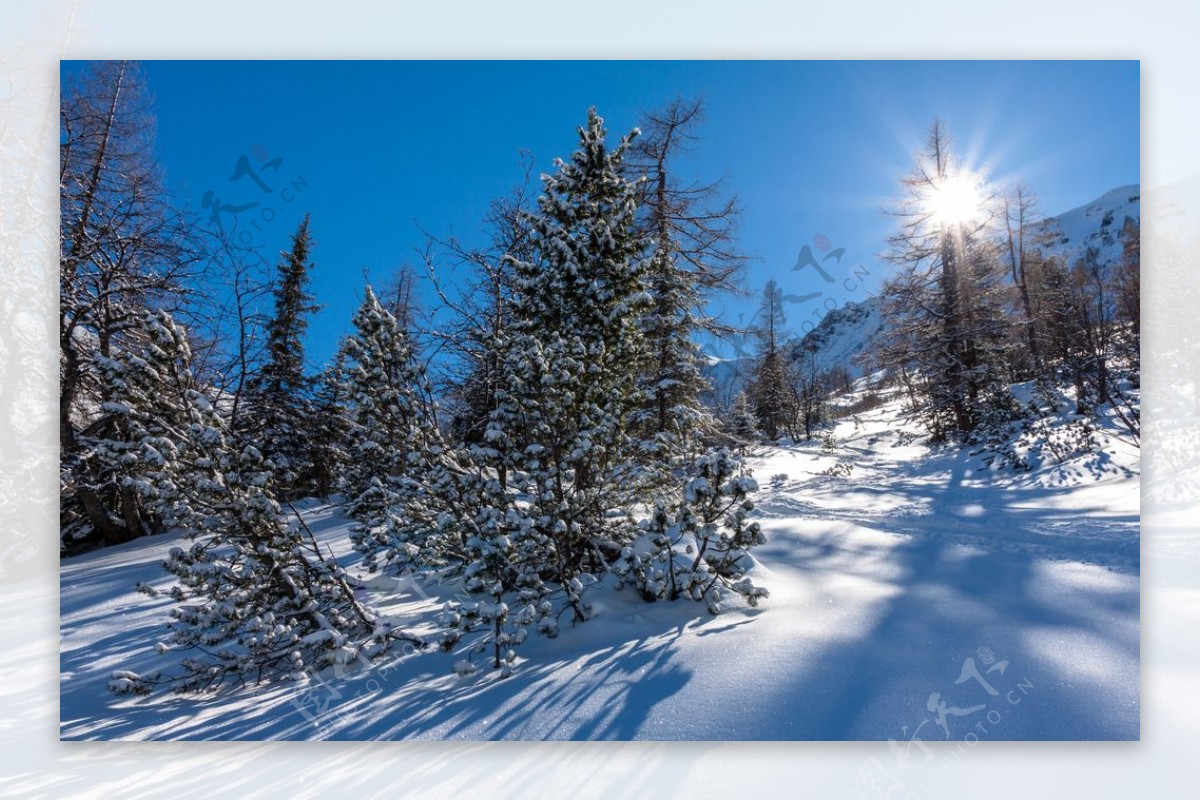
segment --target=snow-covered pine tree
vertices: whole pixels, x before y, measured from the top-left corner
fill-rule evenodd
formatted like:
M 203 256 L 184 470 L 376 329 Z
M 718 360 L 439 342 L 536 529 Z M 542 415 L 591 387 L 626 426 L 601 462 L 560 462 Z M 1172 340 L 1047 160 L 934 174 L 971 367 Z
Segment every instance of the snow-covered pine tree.
M 766 541 L 758 523 L 746 521 L 754 506 L 748 495 L 758 487 L 736 456 L 724 448 L 710 451 L 696 458 L 678 499 L 672 500 L 661 498 L 656 502 L 653 516 L 642 524 L 644 536 L 624 549 L 613 569 L 623 582 L 631 582 L 647 600 L 688 598 L 705 602 L 712 614 L 720 614 L 725 590 L 742 596 L 752 607 L 769 594 L 765 588 L 755 585 L 745 574 L 752 564 L 748 551 Z
M 648 286 L 653 302 L 640 323 L 647 342 L 647 357 L 640 387 L 645 400 L 633 417 L 634 428 L 641 437 L 647 461 L 666 475 L 675 464 L 699 446 L 700 438 L 715 427 L 711 414 L 700 400 L 700 394 L 709 387 L 699 368 L 700 351 L 694 336 L 699 328 L 694 310 L 698 300 L 692 275 L 676 266 L 676 247 L 664 226 L 658 233 L 648 272 Z
M 344 341 L 331 364 L 317 377 L 313 394 L 311 423 L 308 429 L 308 458 L 311 465 L 312 488 L 317 497 L 328 499 L 331 494 L 342 489 L 343 477 L 351 461 L 347 449 L 352 423 L 349 401 L 349 390 L 346 378 L 346 346 Z
M 756 414 L 747 394 L 744 390 L 738 393 L 729 412 L 726 424 L 726 433 L 735 443 L 737 448 L 743 450 L 758 444 L 761 439 Z
M 307 288 L 311 269 L 310 252 L 313 245 L 307 214 L 293 236 L 289 250 L 282 253 L 274 290 L 274 313 L 267 327 L 267 361 L 249 383 L 247 395 L 246 430 L 240 433 L 245 442 L 256 446 L 272 466 L 275 491 L 284 497 L 300 497 L 314 490 L 307 427 L 312 411 L 309 380 L 305 373 L 303 336 L 307 328 L 307 316 L 318 308 Z
M 446 458 L 446 448 L 438 427 L 430 383 L 413 349 L 410 334 L 367 286 L 363 302 L 353 319 L 355 331 L 344 343 L 347 357 L 346 388 L 352 408 L 346 486 L 350 514 L 357 522 L 351 536 L 370 570 L 389 564 L 399 570 L 435 566 L 445 562 L 448 546 L 437 534 L 437 510 L 429 490 L 430 473 Z
M 183 651 L 182 673 L 137 675 L 126 671 L 115 673 L 109 687 L 115 692 L 142 694 L 162 685 L 184 692 L 215 689 L 232 680 L 241 683 L 294 677 L 307 670 L 378 654 L 397 638 L 419 643 L 419 639 L 391 628 L 355 597 L 340 566 L 303 526 L 289 526 L 268 489 L 269 475 L 261 455 L 253 446 L 237 451 L 216 408 L 192 377 L 187 335 L 166 312 L 156 312 L 142 320 L 147 347 L 141 356 L 127 352 L 101 365 L 110 398 L 103 410 L 118 419 L 125 436 L 99 446 L 122 463 L 126 483 L 139 493 L 153 513 L 192 542 L 189 546 L 172 548 L 164 567 L 178 578 L 168 594 L 178 603 L 171 612 L 171 636 L 159 649 Z
M 782 292 L 777 282 L 771 279 L 764 288 L 763 298 L 754 332 L 758 341 L 758 351 L 753 374 L 746 391 L 754 408 L 760 429 L 771 440 L 791 432 L 791 423 L 793 419 L 794 395 L 791 366 L 784 349 L 784 327 L 786 323 Z
M 513 261 L 515 278 L 509 338 L 503 343 L 505 376 L 481 455 L 492 458 L 502 493 L 495 528 L 473 544 L 470 575 L 478 592 L 511 589 L 523 593 L 522 608 L 528 617 L 531 609 L 550 633 L 554 631 L 551 596 L 562 599 L 578 621 L 589 616 L 582 592 L 636 534 L 626 512 L 640 497 L 644 483 L 629 429 L 631 415 L 642 400 L 637 381 L 645 359 L 644 339 L 638 323 L 649 302 L 643 283 L 646 270 L 645 242 L 636 232 L 636 186 L 622 175 L 621 165 L 631 137 L 608 149 L 602 119 L 591 108 L 586 125 L 579 129 L 580 147 L 568 161 L 557 160 L 557 173 L 543 177 L 544 191 L 529 222 L 536 259 Z

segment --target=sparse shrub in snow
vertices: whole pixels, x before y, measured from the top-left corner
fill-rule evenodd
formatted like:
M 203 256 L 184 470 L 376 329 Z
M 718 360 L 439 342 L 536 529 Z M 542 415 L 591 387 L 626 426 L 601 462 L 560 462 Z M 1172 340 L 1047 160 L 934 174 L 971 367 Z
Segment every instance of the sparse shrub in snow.
M 824 475 L 835 477 L 848 477 L 852 471 L 852 463 L 845 461 L 840 461 L 828 467 L 820 472 Z
M 625 548 L 613 568 L 622 583 L 631 583 L 648 600 L 685 598 L 705 602 L 713 614 L 720 613 L 725 592 L 730 591 L 742 596 L 752 607 L 769 594 L 767 590 L 754 584 L 745 574 L 752 564 L 749 549 L 766 542 L 758 522 L 748 522 L 746 518 L 754 506 L 748 495 L 758 487 L 738 458 L 727 449 L 717 449 L 697 457 L 677 499 L 658 499 L 653 515 L 642 523 L 643 536 L 635 543 Z
M 979 432 L 982 446 L 977 452 L 985 454 L 984 461 L 992 467 L 1025 472 L 1038 468 L 1050 460 L 1059 465 L 1097 451 L 1100 446 L 1095 434 L 1096 423 L 1091 414 L 1069 413 L 1063 411 L 1063 406 L 1070 401 L 1060 385 L 1050 378 L 1032 382 L 1031 398 L 1007 419 L 997 419 L 993 424 Z

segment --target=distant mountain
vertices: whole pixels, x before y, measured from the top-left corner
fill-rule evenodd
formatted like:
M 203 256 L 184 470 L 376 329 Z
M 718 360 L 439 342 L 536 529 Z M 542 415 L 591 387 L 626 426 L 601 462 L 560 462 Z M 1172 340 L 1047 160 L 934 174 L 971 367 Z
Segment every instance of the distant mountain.
M 1045 248 L 1049 254 L 1063 257 L 1070 266 L 1084 256 L 1088 248 L 1096 249 L 1101 265 L 1113 265 L 1121 258 L 1123 245 L 1120 235 L 1127 219 L 1140 222 L 1140 186 L 1135 184 L 1113 189 L 1088 204 L 1043 220 L 1035 226 L 1037 232 L 1048 237 L 1049 243 Z
M 1120 234 L 1128 218 L 1140 222 L 1140 186 L 1135 184 L 1110 190 L 1092 202 L 1043 220 L 1035 225 L 1036 232 L 1045 235 L 1049 241 L 1044 250 L 1072 264 L 1083 257 L 1089 248 L 1096 249 L 1101 266 L 1113 265 L 1122 257 L 1123 245 Z M 881 298 L 874 296 L 861 301 L 852 301 L 827 313 L 812 330 L 789 341 L 786 347 L 793 363 L 807 365 L 810 353 L 821 371 L 844 366 L 852 378 L 862 377 L 867 369 L 858 360 L 870 341 L 884 326 Z M 702 368 L 713 389 L 710 400 L 725 406 L 736 396 L 752 372 L 753 358 L 712 359 Z M 1200 196 L 1200 177 L 1187 185 L 1192 195 Z
M 873 296 L 859 302 L 850 302 L 826 313 L 819 323 L 802 337 L 793 337 L 783 346 L 789 359 L 796 367 L 807 370 L 813 360 L 818 371 L 825 372 L 840 366 L 846 368 L 853 379 L 864 375 L 864 369 L 856 360 L 873 336 L 883 327 L 880 298 Z M 728 406 L 747 382 L 753 370 L 754 358 L 748 356 L 739 358 L 711 359 L 701 368 L 712 389 L 708 402 L 720 406 Z
M 788 347 L 792 361 L 808 368 L 810 356 L 819 371 L 827 371 L 836 367 L 845 367 L 854 378 L 862 375 L 863 369 L 857 362 L 866 345 L 884 326 L 880 297 L 874 296 L 858 302 L 847 302 L 844 306 L 827 312 L 817 326 L 800 338 L 789 343 Z

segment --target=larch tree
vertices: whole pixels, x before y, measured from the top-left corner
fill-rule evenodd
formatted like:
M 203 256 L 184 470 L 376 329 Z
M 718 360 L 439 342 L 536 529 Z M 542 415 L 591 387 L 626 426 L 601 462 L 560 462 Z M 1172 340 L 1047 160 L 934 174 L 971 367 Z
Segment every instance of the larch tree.
M 450 358 L 443 394 L 449 414 L 449 431 L 456 441 L 474 445 L 482 442 L 504 381 L 502 343 L 508 333 L 515 278 L 513 264 L 538 258 L 531 246 L 530 214 L 534 195 L 531 185 L 532 156 L 522 152 L 523 179 L 509 193 L 492 200 L 483 221 L 487 242 L 483 247 L 469 248 L 455 238 L 440 239 L 430 235 L 425 257 L 428 274 L 443 306 L 454 313 L 454 319 L 433 334 Z M 444 283 L 445 273 L 453 277 L 459 291 L 453 293 Z
M 686 181 L 680 162 L 696 145 L 698 127 L 704 120 L 703 101 L 678 99 L 647 115 L 640 135 L 632 144 L 623 170 L 638 181 L 638 227 L 651 243 L 652 255 L 647 272 L 647 289 L 654 301 L 641 320 L 649 354 L 641 384 L 647 399 L 634 422 L 653 457 L 663 462 L 697 447 L 700 439 L 714 430 L 714 423 L 700 396 L 709 387 L 702 374 L 698 338 L 701 333 L 723 333 L 727 330 L 704 310 L 715 291 L 740 291 L 737 281 L 746 260 L 733 246 L 740 211 L 735 198 L 723 198 L 721 182 Z
M 1038 329 L 1039 325 L 1036 279 L 1034 274 L 1042 256 L 1041 250 L 1046 238 L 1037 234 L 1034 226 L 1041 216 L 1036 196 L 1026 184 L 1019 184 L 1003 197 L 1004 249 L 1011 280 L 1020 301 L 1020 316 L 1028 358 L 1025 374 L 1034 376 L 1043 374 L 1044 360 L 1041 344 L 1042 336 Z
M 986 234 L 992 222 L 990 200 L 979 176 L 964 168 L 955 158 L 949 137 L 942 123 L 935 121 L 913 172 L 903 180 L 903 195 L 893 212 L 900 221 L 900 231 L 891 237 L 887 257 L 899 270 L 883 287 L 884 312 L 889 324 L 886 341 L 880 349 L 883 363 L 916 378 L 922 389 L 918 396 L 919 412 L 935 438 L 971 440 L 980 426 L 989 424 L 1012 409 L 1007 373 L 1009 322 L 1005 311 L 1008 287 L 1000 273 L 998 253 Z

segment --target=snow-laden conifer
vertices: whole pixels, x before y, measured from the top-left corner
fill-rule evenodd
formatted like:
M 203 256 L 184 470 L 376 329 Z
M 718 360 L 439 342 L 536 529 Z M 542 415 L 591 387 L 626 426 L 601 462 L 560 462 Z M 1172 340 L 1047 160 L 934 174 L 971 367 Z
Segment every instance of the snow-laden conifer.
M 147 345 L 141 356 L 127 352 L 102 364 L 110 399 L 103 411 L 118 418 L 126 437 L 101 446 L 117 456 L 125 472 L 125 482 L 136 490 L 165 525 L 178 531 L 189 543 L 172 548 L 163 566 L 178 579 L 168 593 L 175 603 L 169 624 L 172 633 L 161 649 L 182 652 L 181 671 L 138 676 L 125 672 L 114 676 L 110 688 L 117 693 L 144 693 L 161 684 L 182 691 L 214 689 L 232 680 L 239 683 L 297 677 L 309 670 L 379 654 L 395 639 L 419 640 L 392 628 L 356 598 L 343 570 L 303 524 L 291 525 L 268 490 L 270 476 L 261 453 L 250 445 L 238 451 L 213 403 L 191 376 L 187 336 L 166 312 L 156 312 L 142 320 Z
M 735 455 L 725 448 L 710 451 L 696 458 L 677 498 L 659 498 L 651 517 L 642 522 L 643 537 L 625 548 L 613 568 L 622 581 L 633 584 L 647 600 L 684 598 L 705 602 L 713 615 L 721 612 L 726 592 L 734 592 L 754 606 L 769 593 L 745 575 L 753 563 L 748 551 L 766 541 L 758 523 L 746 520 L 754 505 L 749 496 L 758 486 Z

